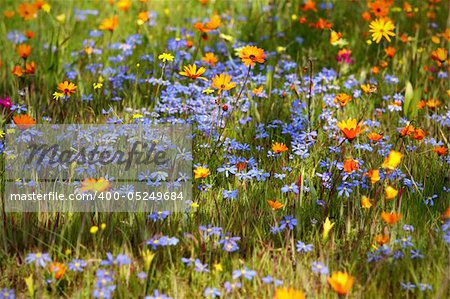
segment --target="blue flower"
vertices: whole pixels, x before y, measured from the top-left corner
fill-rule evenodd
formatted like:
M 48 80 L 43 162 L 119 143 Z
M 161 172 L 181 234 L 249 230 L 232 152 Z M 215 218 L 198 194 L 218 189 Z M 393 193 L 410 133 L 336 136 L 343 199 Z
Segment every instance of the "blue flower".
M 4 288 L 0 290 L 0 299 L 15 299 L 15 291 L 12 289 L 10 289 Z
M 158 220 L 163 220 L 167 218 L 170 214 L 170 212 L 168 211 L 156 211 L 149 215 L 148 214 L 148 218 L 153 220 L 153 222 L 156 222 Z
M 296 248 L 297 248 L 297 252 L 305 252 L 303 253 L 312 252 L 313 250 L 313 245 L 311 244 L 306 245 L 306 244 L 300 241 L 297 241 Z
M 415 285 L 410 282 L 405 282 L 407 283 L 400 282 L 401 288 L 404 290 L 410 291 L 415 289 Z
M 238 190 L 223 190 L 223 198 L 226 199 L 236 199 L 238 194 Z
M 153 291 L 153 295 L 148 295 L 143 298 L 146 299 L 170 299 L 172 298 L 162 293 L 160 293 L 160 291 L 156 289 Z
M 321 262 L 313 262 L 312 265 L 311 269 L 314 273 L 322 275 L 328 275 L 329 273 L 329 269 Z
M 42 253 L 38 252 L 40 253 L 29 253 L 25 259 L 25 262 L 29 264 L 31 263 L 35 263 L 36 266 L 45 267 L 47 263 L 48 263 L 52 262 L 51 258 L 50 258 L 48 253 Z
M 219 297 L 221 296 L 221 292 L 216 288 L 207 287 L 204 291 L 203 294 L 204 297 L 210 298 L 214 298 Z
M 246 278 L 244 279 L 251 280 L 257 275 L 256 271 L 252 270 L 250 270 L 246 267 L 243 268 L 245 269 L 237 270 L 233 271 L 232 276 L 233 279 L 237 279 L 243 276 Z
M 78 259 L 73 259 L 68 265 L 69 270 L 79 272 L 83 272 L 83 268 L 87 266 L 87 264 L 84 260 Z
M 209 272 L 211 271 L 207 268 L 208 266 L 208 264 L 202 264 L 199 259 L 196 259 L 194 263 L 195 268 L 194 269 L 195 272 L 199 272 L 200 273 L 205 272 Z

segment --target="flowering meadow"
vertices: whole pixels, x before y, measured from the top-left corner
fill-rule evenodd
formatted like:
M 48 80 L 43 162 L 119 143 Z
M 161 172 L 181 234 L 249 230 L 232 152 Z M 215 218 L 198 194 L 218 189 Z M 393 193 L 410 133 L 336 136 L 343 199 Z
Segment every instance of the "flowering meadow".
M 12 213 L 5 211 L 4 195 L 2 202 L 0 240 L 0 298 L 450 298 L 450 97 L 449 70 L 450 13 L 448 0 L 261 0 L 249 1 L 227 0 L 0 0 L 0 96 L 1 122 L 0 140 L 2 183 L 6 174 L 4 164 L 11 158 L 4 141 L 12 124 L 17 130 L 29 130 L 40 124 L 96 124 L 191 125 L 192 151 L 179 154 L 192 163 L 192 170 L 185 178 L 192 181 L 192 194 L 184 211 L 124 212 L 68 212 Z M 82 182 L 82 192 L 108 191 L 115 178 L 92 177 Z M 164 180 L 164 176 L 144 173 L 139 176 L 151 187 Z M 33 187 L 34 182 L 18 177 L 17 184 Z M 89 169 L 72 165 L 77 172 L 89 174 Z

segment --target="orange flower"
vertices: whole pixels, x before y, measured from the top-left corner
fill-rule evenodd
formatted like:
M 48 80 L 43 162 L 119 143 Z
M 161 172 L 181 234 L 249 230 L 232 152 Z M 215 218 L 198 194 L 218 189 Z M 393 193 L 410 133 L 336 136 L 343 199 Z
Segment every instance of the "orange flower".
M 103 178 L 98 179 L 92 178 L 88 179 L 85 179 L 85 180 L 81 182 L 81 186 L 80 191 L 83 192 L 89 191 L 98 192 L 103 192 L 111 188 L 112 185 L 111 185 L 109 181 Z
M 57 89 L 63 93 L 65 95 L 69 97 L 76 92 L 77 87 L 74 83 L 66 81 L 62 82 L 64 83 L 60 83 L 57 85 Z
M 379 245 L 382 246 L 388 243 L 389 243 L 390 239 L 389 235 L 385 234 L 384 235 L 380 234 L 374 237 L 374 241 Z
M 426 135 L 425 131 L 424 131 L 421 129 L 415 129 L 414 132 L 413 138 L 416 140 L 423 140 Z
M 52 262 L 49 266 L 49 270 L 54 276 L 56 280 L 60 280 L 64 275 L 66 271 L 67 267 L 63 263 L 57 262 Z
M 393 212 L 389 213 L 390 212 L 382 212 L 381 215 L 381 219 L 386 223 L 390 225 L 394 225 L 396 223 L 400 220 L 402 219 L 402 214 Z
M 349 95 L 344 93 L 341 93 L 337 95 L 334 100 L 335 103 L 339 103 L 341 107 L 345 107 L 347 103 L 351 101 L 352 99 L 353 98 Z
M 206 55 L 202 58 L 202 62 L 203 61 L 213 66 L 218 62 L 218 58 L 216 57 L 214 53 L 210 52 L 209 52 L 205 54 Z
M 449 149 L 444 146 L 439 146 L 435 147 L 433 151 L 439 156 L 447 155 L 449 151 L 447 150 Z
M 275 293 L 273 299 L 305 299 L 305 296 L 303 292 L 299 290 L 296 290 L 292 288 L 277 288 L 275 291 Z
M 35 70 L 35 62 L 33 61 L 32 60 L 29 64 L 28 61 L 25 65 L 25 72 L 28 74 L 34 74 Z
M 437 62 L 439 66 L 447 60 L 448 54 L 448 50 L 444 48 L 437 48 L 436 50 L 432 51 L 431 56 L 432 60 L 436 61 Z
M 380 181 L 381 177 L 380 179 L 380 173 L 378 169 L 373 169 L 375 170 L 369 170 L 367 174 L 367 175 L 370 179 L 372 184 L 374 184 L 379 181 Z
M 236 165 L 238 171 L 242 171 L 247 168 L 247 162 L 238 162 Z
M 396 49 L 394 47 L 390 46 L 384 49 L 384 50 L 387 56 L 391 58 L 393 58 L 396 52 Z
M 149 13 L 146 11 L 142 12 L 139 13 L 137 18 L 144 23 L 148 21 L 149 19 Z
M 420 110 L 424 108 L 425 106 L 426 108 L 426 102 L 424 100 L 420 100 L 417 105 L 417 108 Z
M 340 295 L 346 295 L 352 288 L 354 283 L 354 279 L 352 276 L 345 272 L 333 272 L 331 276 L 327 278 L 327 280 L 330 285 L 335 292 Z
M 228 91 L 226 90 L 230 90 L 236 86 L 236 84 L 235 82 L 231 82 L 231 78 L 232 79 L 230 75 L 222 73 L 223 74 L 217 75 L 212 79 L 212 87 L 218 89 L 219 91 L 218 93 L 220 94 L 223 90 Z
M 362 16 L 362 17 L 365 21 L 369 21 L 371 20 L 371 16 L 369 12 L 365 11 L 366 12 L 363 12 L 361 16 Z
M 35 125 L 35 121 L 33 118 L 26 114 L 19 114 L 14 116 L 13 117 L 13 121 L 19 129 L 23 129 L 21 130 L 27 129 Z
M 351 141 L 355 139 L 360 133 L 361 131 L 362 123 L 357 123 L 357 119 L 349 119 L 346 121 L 338 122 L 338 126 L 341 131 L 344 135 L 347 140 Z
M 240 52 L 240 57 L 246 66 L 251 65 L 249 66 L 254 66 L 255 62 L 262 63 L 264 63 L 266 56 L 263 49 L 259 48 L 255 46 L 245 46 Z
M 26 44 L 22 44 L 18 46 L 17 45 L 16 51 L 19 56 L 24 59 L 28 58 L 28 57 L 31 53 L 31 46 L 30 46 Z
M 280 154 L 278 153 L 282 153 L 288 150 L 288 147 L 283 143 L 279 143 L 277 142 L 272 145 L 272 149 L 275 153 Z
M 319 18 L 318 22 L 314 25 L 315 28 L 323 30 L 326 29 L 331 29 L 333 24 L 324 19 L 320 18 Z
M 205 34 L 210 31 L 216 29 L 221 25 L 221 21 L 220 16 L 216 15 L 214 15 L 206 24 L 199 22 L 198 22 L 194 24 L 194 28 L 195 28 L 202 33 Z
M 267 201 L 270 206 L 271 206 L 272 210 L 277 210 L 285 206 L 285 204 L 283 204 L 275 200 L 276 201 L 268 200 Z
M 382 139 L 383 137 L 383 135 L 375 132 L 372 132 L 367 135 L 368 137 L 371 141 L 376 142 Z
M 15 65 L 12 71 L 12 74 L 18 77 L 21 77 L 23 75 L 23 71 L 21 67 L 17 65 Z
M 34 6 L 39 10 L 43 8 L 43 6 L 47 4 L 47 2 L 41 0 L 37 0 L 34 2 Z
M 383 17 L 389 14 L 389 7 L 387 6 L 385 1 L 382 1 L 378 0 L 374 2 L 368 4 L 368 6 L 373 14 L 377 17 Z
M 27 35 L 25 36 L 29 39 L 31 39 L 35 37 L 35 33 L 33 31 L 29 30 L 27 30 L 25 35 Z
M 441 102 L 437 99 L 429 99 L 426 103 L 427 107 L 433 110 L 439 106 Z
M 344 167 L 344 171 L 348 173 L 351 173 L 359 168 L 358 161 L 353 159 L 345 159 L 343 167 Z
M 253 88 L 252 92 L 254 95 L 258 95 L 262 94 L 264 87 L 262 86 L 259 87 L 254 89 Z
M 4 16 L 8 19 L 11 19 L 15 14 L 15 12 L 13 11 L 8 10 L 4 10 L 3 12 Z
M 301 7 L 301 8 L 303 11 L 307 11 L 311 10 L 312 11 L 317 12 L 316 3 L 312 0 L 306 0 L 306 1 Z
M 214 15 L 206 24 L 206 28 L 208 28 L 208 30 L 213 30 L 218 28 L 221 24 L 221 20 L 219 15 Z
M 361 202 L 361 206 L 366 209 L 369 209 L 372 205 L 371 199 L 365 196 L 362 196 Z
M 17 10 L 20 15 L 23 19 L 27 21 L 35 18 L 37 13 L 37 8 L 33 5 L 29 3 L 23 3 L 18 6 Z
M 112 16 L 114 17 L 104 19 L 100 25 L 99 28 L 101 30 L 105 30 L 114 31 L 118 24 L 118 22 L 119 20 L 117 15 Z
M 197 66 L 195 64 L 186 66 L 183 67 L 184 71 L 179 72 L 180 75 L 188 77 L 192 79 L 201 79 L 205 81 L 209 81 L 206 78 L 201 76 L 206 70 L 204 67 L 201 67 L 197 69 Z
M 400 131 L 400 133 L 402 137 L 413 134 L 415 129 L 412 125 L 408 124 Z
M 442 217 L 445 221 L 445 219 L 450 219 L 450 207 L 448 207 L 442 215 L 441 219 Z
M 373 66 L 371 69 L 371 73 L 375 74 L 375 75 L 379 73 L 379 68 L 377 66 Z

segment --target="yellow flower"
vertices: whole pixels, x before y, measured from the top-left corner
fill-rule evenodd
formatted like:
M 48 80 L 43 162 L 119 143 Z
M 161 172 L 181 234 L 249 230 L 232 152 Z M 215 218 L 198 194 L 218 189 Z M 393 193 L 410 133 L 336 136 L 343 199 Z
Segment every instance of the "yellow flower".
M 107 180 L 103 178 L 97 179 L 99 180 L 92 178 L 88 179 L 85 179 L 85 180 L 81 182 L 81 186 L 80 191 L 83 192 L 89 191 L 96 192 L 102 192 L 108 190 L 111 186 L 110 182 Z
M 65 14 L 61 14 L 57 16 L 56 15 L 56 20 L 61 23 L 63 23 L 61 24 L 65 23 L 66 19 L 66 15 Z
M 133 114 L 132 117 L 134 119 L 138 119 L 143 117 L 143 115 L 139 113 L 135 113 L 137 114 Z
M 352 276 L 345 272 L 333 272 L 331 276 L 327 278 L 328 283 L 329 283 L 333 290 L 340 295 L 346 295 L 351 289 L 353 287 L 354 279 Z
M 6 133 L 2 130 L 0 130 L 0 138 L 4 138 L 5 134 Z
M 381 39 L 384 37 L 387 41 L 391 42 L 391 36 L 395 36 L 395 33 L 391 30 L 395 29 L 395 27 L 393 23 L 388 19 L 384 19 L 380 18 L 375 20 L 371 22 L 369 26 L 370 28 L 369 32 L 373 33 L 372 34 L 372 40 L 376 42 L 377 44 L 380 43 Z
M 46 3 L 46 5 L 45 3 L 42 7 L 42 10 L 46 12 L 47 13 L 49 13 L 51 11 L 51 7 L 50 5 Z
M 213 266 L 215 271 L 220 272 L 224 271 L 223 270 L 223 268 L 221 264 L 221 263 L 215 263 Z
M 206 70 L 204 67 L 201 67 L 197 69 L 197 66 L 194 64 L 192 65 L 185 66 L 183 67 L 184 71 L 178 73 L 180 74 L 180 75 L 188 77 L 192 79 L 201 79 L 207 81 L 208 81 L 206 78 L 201 76 Z
M 168 53 L 163 53 L 158 56 L 158 59 L 163 61 L 164 63 L 168 61 L 172 61 L 174 60 L 174 56 L 172 54 Z
M 329 217 L 327 217 L 323 225 L 323 240 L 327 239 L 330 231 L 333 227 L 336 224 L 330 222 Z
M 94 227 L 93 225 L 90 229 L 90 233 L 92 234 L 96 234 L 98 232 L 99 228 L 99 227 L 94 225 Z
M 330 43 L 330 44 L 335 45 L 337 44 L 340 39 L 341 39 L 343 35 L 342 34 L 337 32 L 333 30 L 331 31 L 330 40 L 329 39 Z
M 304 293 L 302 291 L 296 290 L 292 288 L 277 288 L 274 295 L 273 299 L 304 299 L 305 297 Z
M 101 223 L 100 228 L 102 229 L 100 230 L 105 230 L 106 228 L 106 223 Z
M 233 37 L 230 35 L 226 35 L 222 33 L 219 35 L 220 38 L 225 40 L 226 41 L 231 42 L 233 41 Z
M 380 179 L 380 173 L 378 169 L 373 169 L 375 170 L 369 170 L 367 174 L 367 175 L 370 179 L 372 184 L 374 184 L 379 181 L 380 181 L 381 177 Z
M 194 175 L 195 179 L 199 179 L 207 178 L 210 174 L 210 173 L 209 169 L 201 166 L 198 166 L 194 171 Z
M 397 197 L 398 193 L 398 192 L 399 191 L 394 188 L 390 186 L 387 186 L 385 189 L 385 195 L 387 200 L 392 200 Z
M 223 74 L 217 75 L 212 79 L 212 87 L 219 90 L 219 94 L 223 91 L 225 90 L 226 91 L 230 90 L 236 87 L 236 83 L 235 82 L 231 82 L 232 77 L 230 75 L 222 73 Z
M 388 156 L 385 160 L 382 165 L 383 168 L 391 170 L 394 170 L 400 163 L 403 155 L 399 152 L 394 150 L 391 150 Z
M 93 83 L 94 90 L 99 89 L 101 89 L 103 85 L 103 83 Z
M 64 93 L 56 92 L 54 92 L 53 95 L 53 99 L 58 101 L 60 99 L 64 97 L 65 96 Z
M 142 255 L 144 263 L 144 268 L 146 272 L 148 271 L 152 262 L 154 258 L 155 254 L 148 249 L 146 251 L 142 252 Z
M 206 89 L 201 92 L 208 95 L 214 93 L 214 90 L 209 88 Z
M 361 204 L 364 209 L 369 209 L 372 205 L 371 201 L 368 197 L 364 196 L 363 197 L 362 195 Z

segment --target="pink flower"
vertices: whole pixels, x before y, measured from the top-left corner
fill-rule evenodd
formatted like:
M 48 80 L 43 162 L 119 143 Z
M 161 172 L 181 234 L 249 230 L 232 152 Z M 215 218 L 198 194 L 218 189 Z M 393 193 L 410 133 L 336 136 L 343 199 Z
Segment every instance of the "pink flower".
M 10 109 L 12 105 L 12 103 L 9 96 L 5 97 L 4 99 L 0 98 L 0 105 L 4 107 L 5 108 Z
M 348 64 L 352 63 L 352 59 L 350 57 L 352 53 L 352 51 L 344 48 L 345 49 L 343 49 L 339 51 L 337 57 L 336 55 L 336 60 L 339 62 L 344 62 L 344 63 Z

